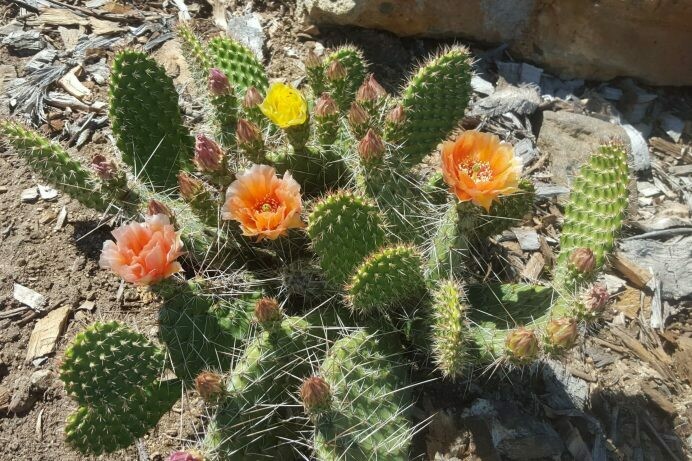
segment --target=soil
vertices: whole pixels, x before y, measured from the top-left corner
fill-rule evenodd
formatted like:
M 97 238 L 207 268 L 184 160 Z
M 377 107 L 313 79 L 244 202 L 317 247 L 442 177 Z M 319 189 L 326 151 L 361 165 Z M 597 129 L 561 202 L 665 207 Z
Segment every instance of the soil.
M 6 150 L 0 153 L 0 314 L 23 306 L 12 297 L 15 282 L 47 296 L 49 309 L 70 305 L 72 312 L 54 353 L 38 363 L 26 363 L 27 343 L 38 317 L 28 310 L 23 315 L 0 319 L 0 397 L 4 388 L 14 395 L 27 388 L 28 378 L 37 370 L 49 370 L 53 373 L 46 388 L 33 396 L 37 401 L 26 410 L 16 414 L 0 414 L 0 454 L 11 460 L 91 460 L 66 446 L 63 433 L 65 418 L 77 407 L 74 401 L 67 397 L 57 374 L 60 358 L 75 334 L 96 320 L 117 320 L 132 326 L 153 339 L 157 336 L 157 312 L 160 304 L 145 290 L 127 285 L 119 296 L 120 279 L 97 267 L 102 242 L 110 237 L 110 217 L 97 214 L 61 193 L 55 201 L 22 202 L 22 191 L 41 183 L 24 161 Z M 667 363 L 649 363 L 629 351 L 606 350 L 602 341 L 619 344 L 607 327 L 594 332 L 564 360 L 574 374 L 589 377 L 591 404 L 586 411 L 605 427 L 605 449 L 610 459 L 672 459 L 663 447 L 665 442 L 680 460 L 685 457 L 685 441 L 692 433 L 690 400 L 690 362 L 692 346 L 682 347 L 675 339 L 690 336 L 690 320 L 682 314 L 665 334 L 671 335 L 671 342 L 656 336 L 651 342 Z M 230 1 L 229 9 L 239 14 L 250 6 L 261 14 L 267 35 L 266 55 L 271 77 L 294 81 L 303 74 L 301 60 L 318 42 L 326 48 L 349 42 L 362 48 L 378 80 L 391 92 L 396 92 L 416 62 L 446 42 L 414 39 L 401 39 L 387 33 L 353 28 L 319 29 L 319 33 L 294 20 L 291 3 L 278 1 L 252 2 Z M 424 429 L 415 441 L 423 459 L 434 459 L 436 450 L 449 456 L 441 459 L 481 459 L 489 439 L 461 414 L 476 398 L 513 400 L 528 415 L 544 415 L 550 390 L 545 388 L 543 366 L 528 370 L 491 373 L 455 384 L 436 383 L 428 387 L 416 410 L 420 421 L 444 408 L 448 419 L 436 419 L 430 430 Z M 204 407 L 194 394 L 189 392 L 141 443 L 151 459 L 164 459 L 170 452 L 196 440 L 203 421 Z M 104 129 L 76 153 L 85 160 L 96 152 L 113 152 Z M 212 34 L 211 10 L 204 2 L 195 14 L 199 29 Z M 11 55 L 6 47 L 0 47 L 0 63 L 15 65 L 20 76 L 28 59 Z M 142 459 L 135 446 L 118 453 L 94 458 L 105 460 Z M 0 7 L 0 27 L 20 14 L 14 3 Z M 597 368 L 594 350 L 618 356 L 611 364 Z M 45 124 L 39 128 L 47 135 L 58 135 L 61 124 Z M 134 8 L 158 10 L 161 2 L 135 2 Z M 65 225 L 55 230 L 57 215 L 64 207 L 68 217 Z M 95 99 L 106 100 L 106 88 L 95 86 Z M 553 413 L 552 421 L 566 420 L 566 414 Z M 95 303 L 93 310 L 80 309 L 87 300 Z M 646 385 L 655 387 L 656 393 L 642 391 Z M 638 335 L 638 324 L 629 328 L 631 334 Z M 583 441 L 591 448 L 596 437 Z M 582 435 L 595 433 L 582 428 Z

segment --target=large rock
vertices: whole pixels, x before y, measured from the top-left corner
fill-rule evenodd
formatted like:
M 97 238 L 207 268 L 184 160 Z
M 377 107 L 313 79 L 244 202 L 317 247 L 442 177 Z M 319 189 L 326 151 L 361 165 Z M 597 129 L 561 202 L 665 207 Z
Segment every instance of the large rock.
M 537 145 L 541 151 L 549 153 L 552 181 L 558 185 L 569 186 L 571 180 L 578 172 L 580 167 L 602 142 L 615 138 L 629 145 L 629 139 L 622 127 L 591 117 L 566 111 L 545 111 L 537 140 Z
M 692 2 L 675 0 L 625 2 L 621 0 L 602 0 L 598 2 L 585 2 L 581 0 L 367 0 L 299 0 L 299 11 L 305 12 L 313 22 L 324 24 L 351 25 L 388 30 L 400 36 L 464 37 L 491 43 L 508 42 L 514 54 L 541 65 L 564 78 L 580 78 L 606 80 L 619 76 L 633 76 L 652 84 L 667 85 L 692 85 L 692 50 L 690 46 L 692 17 Z

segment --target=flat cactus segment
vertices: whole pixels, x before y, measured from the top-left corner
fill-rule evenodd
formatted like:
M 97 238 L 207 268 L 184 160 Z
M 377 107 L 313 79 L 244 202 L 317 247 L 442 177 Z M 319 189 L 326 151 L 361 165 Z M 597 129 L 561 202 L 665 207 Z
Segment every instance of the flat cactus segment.
M 253 86 L 258 89 L 261 93 L 265 92 L 268 86 L 268 80 L 264 66 L 259 62 L 252 52 L 248 48 L 237 42 L 227 37 L 217 37 L 209 41 L 207 48 L 210 66 L 219 68 L 225 73 L 231 84 L 235 89 L 238 97 L 242 97 L 249 86 Z
M 427 264 L 427 276 L 432 279 L 458 278 L 464 267 L 464 260 L 468 255 L 469 239 L 477 224 L 478 214 L 474 206 L 467 202 L 465 203 L 453 203 L 448 205 L 440 221 L 433 237 Z
M 519 224 L 524 216 L 531 211 L 535 195 L 535 188 L 530 180 L 526 179 L 522 179 L 519 183 L 520 191 L 516 193 L 506 196 L 501 196 L 497 202 L 493 204 L 489 213 L 483 213 L 479 218 L 475 232 L 477 239 L 482 239 L 502 233 L 503 231 Z
M 320 264 L 331 284 L 339 289 L 347 281 L 357 266 L 366 256 L 384 244 L 385 236 L 381 220 L 376 207 L 365 199 L 349 193 L 342 192 L 329 195 L 317 203 L 309 216 L 307 232 L 312 240 L 313 249 L 320 259 Z
M 404 245 L 397 245 L 379 250 L 369 256 L 356 270 L 347 288 L 348 300 L 355 312 L 362 314 L 368 314 L 378 311 L 385 311 L 390 307 L 396 307 L 408 299 L 422 294 L 425 285 L 422 273 L 422 260 L 417 251 L 412 247 Z
M 81 406 L 67 418 L 65 432 L 67 442 L 82 453 L 96 455 L 104 453 L 111 453 L 129 446 L 149 432 L 158 422 L 163 415 L 170 410 L 179 397 L 181 390 L 179 382 L 172 383 L 157 383 L 113 404 L 92 406 Z
M 360 330 L 336 341 L 320 369 L 320 375 L 329 385 L 332 395 L 331 409 L 315 418 L 314 448 L 318 459 L 325 461 L 368 461 L 373 460 L 404 461 L 409 459 L 409 447 L 412 436 L 412 428 L 406 412 L 413 402 L 409 386 L 408 366 L 394 346 L 397 342 L 393 334 L 379 337 Z
M 116 322 L 108 323 L 96 323 L 77 335 L 67 350 L 61 367 L 60 378 L 64 382 L 66 391 L 82 405 L 98 405 L 119 401 L 123 395 L 133 394 L 141 388 L 151 383 L 157 379 L 163 368 L 163 353 L 145 337 Z
M 184 52 L 187 59 L 196 74 L 201 77 L 206 75 L 210 66 L 209 63 L 209 58 L 203 45 L 189 26 L 183 24 L 178 27 L 177 32 L 181 39 L 183 52 Z
M 332 81 L 328 83 L 328 90 L 337 103 L 341 111 L 346 111 L 354 100 L 358 89 L 363 83 L 367 73 L 367 66 L 363 57 L 362 51 L 352 46 L 343 46 L 331 53 L 325 60 L 325 67 L 329 67 L 332 62 L 336 61 L 340 62 L 346 72 L 346 77 L 336 82 Z
M 27 129 L 19 123 L 8 120 L 0 120 L 0 134 L 6 144 L 12 146 L 21 157 L 27 160 L 33 169 L 41 175 L 44 179 L 86 205 L 99 210 L 104 210 L 109 203 L 99 194 L 93 192 L 98 189 L 98 181 L 80 163 L 72 159 L 66 151 L 58 144 L 52 142 L 33 130 Z
M 445 280 L 438 283 L 433 292 L 432 309 L 432 355 L 437 367 L 445 377 L 454 378 L 460 376 L 469 363 L 469 355 L 467 350 L 469 339 L 469 332 L 465 324 L 466 320 L 467 307 L 463 288 L 454 281 Z
M 565 212 L 565 219 L 560 240 L 561 250 L 559 254 L 556 280 L 565 274 L 570 255 L 576 248 L 590 248 L 596 258 L 595 272 L 602 267 L 606 256 L 611 250 L 624 220 L 628 203 L 628 193 L 629 171 L 627 163 L 627 152 L 621 144 L 611 143 L 600 147 L 581 168 L 572 185 L 572 190 Z
M 454 129 L 463 116 L 471 93 L 472 60 L 467 49 L 462 47 L 453 47 L 431 59 L 412 76 L 402 95 L 401 102 L 407 120 L 394 132 L 388 134 L 387 139 L 393 142 L 404 142 L 400 153 L 403 164 L 410 166 L 417 164 L 428 154 Z
M 124 51 L 117 54 L 112 67 L 110 87 L 110 109 L 109 114 L 116 140 L 124 162 L 131 166 L 138 176 L 158 187 L 169 188 L 176 185 L 176 176 L 179 170 L 189 168 L 193 150 L 193 140 L 187 128 L 183 125 L 178 102 L 178 95 L 172 81 L 163 68 L 152 59 L 141 53 L 132 51 Z

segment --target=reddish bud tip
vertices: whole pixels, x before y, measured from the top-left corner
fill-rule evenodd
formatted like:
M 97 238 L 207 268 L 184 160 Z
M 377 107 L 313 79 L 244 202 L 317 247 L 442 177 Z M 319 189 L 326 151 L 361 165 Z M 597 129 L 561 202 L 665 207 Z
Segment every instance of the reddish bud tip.
M 329 384 L 321 377 L 314 376 L 306 379 L 302 384 L 300 388 L 300 396 L 304 407 L 307 412 L 313 412 L 326 409 L 328 408 L 331 400 L 331 393 Z
M 582 247 L 574 250 L 571 254 L 569 259 L 570 265 L 572 268 L 582 274 L 590 274 L 595 269 L 596 261 L 595 255 L 591 249 Z
M 360 102 L 368 101 L 372 101 L 380 98 L 386 95 L 386 91 L 384 89 L 376 80 L 373 74 L 370 74 L 365 80 L 363 84 L 358 88 L 356 95 L 356 100 Z
M 263 98 L 261 94 L 257 88 L 251 85 L 247 90 L 243 99 L 242 105 L 245 109 L 249 109 L 253 108 L 257 106 L 263 102 Z
M 335 115 L 338 113 L 338 106 L 328 93 L 323 93 L 320 97 L 316 102 L 315 107 L 315 115 L 318 117 L 327 117 Z
M 381 158 L 385 150 L 385 145 L 381 138 L 373 129 L 369 129 L 363 139 L 358 143 L 358 152 L 362 161 L 370 161 Z
M 583 299 L 584 306 L 588 314 L 595 315 L 600 314 L 605 308 L 609 300 L 610 296 L 605 285 L 598 283 L 594 283 L 584 292 Z
M 387 122 L 388 122 L 394 125 L 399 125 L 406 121 L 406 115 L 403 106 L 399 104 L 391 110 L 387 116 Z
M 214 172 L 222 169 L 223 151 L 219 145 L 211 139 L 203 134 L 196 135 L 195 152 L 193 161 L 199 170 L 205 172 Z
M 151 216 L 157 215 L 159 214 L 163 214 L 171 218 L 173 217 L 173 214 L 169 207 L 160 201 L 152 199 L 148 203 L 147 210 L 147 214 Z
M 113 161 L 109 160 L 104 156 L 100 154 L 97 154 L 92 157 L 91 161 L 90 166 L 99 178 L 105 181 L 110 180 L 114 178 L 117 172 L 117 168 Z
M 326 74 L 327 78 L 331 81 L 336 81 L 343 80 L 347 75 L 346 70 L 342 63 L 338 60 L 333 60 L 329 65 L 327 69 Z
M 552 319 L 548 324 L 546 328 L 547 340 L 553 346 L 558 348 L 565 349 L 572 347 L 576 340 L 578 335 L 577 321 L 572 318 L 561 318 L 559 319 Z
M 538 340 L 534 331 L 527 329 L 523 327 L 519 327 L 508 334 L 506 341 L 506 347 L 509 353 L 512 357 L 521 361 L 529 360 L 533 358 L 537 355 L 539 346 Z
M 209 72 L 209 76 L 208 85 L 210 93 L 216 96 L 220 96 L 228 94 L 231 92 L 231 87 L 228 78 L 223 71 L 217 68 L 212 68 Z
M 304 62 L 305 65 L 307 69 L 317 68 L 323 65 L 321 60 L 314 51 L 310 50 L 308 53 Z
M 202 182 L 185 172 L 181 171 L 178 175 L 178 182 L 180 193 L 183 197 L 185 199 L 189 201 L 192 200 L 200 194 L 204 189 Z
M 200 373 L 195 379 L 195 388 L 204 401 L 210 403 L 216 402 L 223 396 L 225 392 L 222 381 L 222 378 L 219 374 L 205 371 Z
M 253 122 L 243 119 L 239 119 L 236 126 L 236 139 L 240 145 L 247 144 L 252 144 L 260 140 L 261 140 L 260 130 Z
M 281 320 L 282 316 L 280 307 L 276 299 L 265 297 L 256 302 L 254 313 L 258 323 L 265 325 Z
M 356 127 L 364 124 L 369 120 L 369 116 L 363 107 L 357 103 L 353 101 L 349 110 L 347 118 L 351 126 Z
M 204 458 L 196 452 L 180 451 L 175 451 L 169 456 L 167 461 L 204 461 Z

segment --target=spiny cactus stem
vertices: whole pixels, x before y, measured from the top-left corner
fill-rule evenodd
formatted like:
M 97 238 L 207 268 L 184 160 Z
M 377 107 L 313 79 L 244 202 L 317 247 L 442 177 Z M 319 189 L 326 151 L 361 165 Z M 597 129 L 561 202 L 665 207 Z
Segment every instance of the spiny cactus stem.
M 309 139 L 310 133 L 310 123 L 308 119 L 305 123 L 299 126 L 290 127 L 285 130 L 289 142 L 293 148 L 294 152 L 303 154 L 307 153 L 306 149 L 306 145 Z
M 219 133 L 219 139 L 224 147 L 228 149 L 234 148 L 236 143 L 235 135 L 237 118 L 238 102 L 234 92 L 228 94 L 211 97 L 211 102 L 214 108 L 216 121 Z

